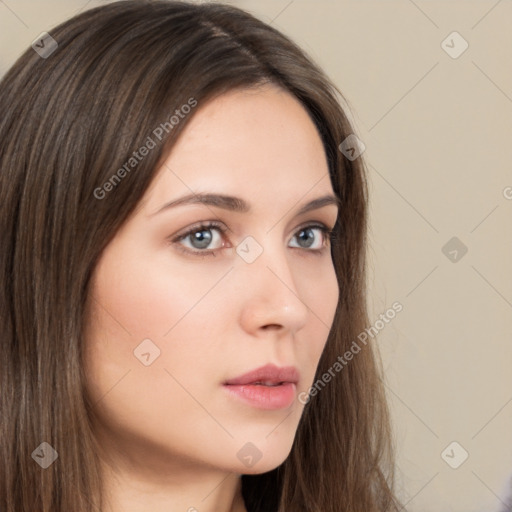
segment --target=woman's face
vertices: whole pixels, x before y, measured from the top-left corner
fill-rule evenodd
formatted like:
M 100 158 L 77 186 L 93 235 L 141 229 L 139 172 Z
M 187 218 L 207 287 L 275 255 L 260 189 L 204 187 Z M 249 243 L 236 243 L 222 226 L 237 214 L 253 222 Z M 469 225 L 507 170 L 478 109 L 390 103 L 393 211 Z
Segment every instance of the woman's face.
M 165 468 L 209 466 L 239 473 L 262 473 L 279 466 L 288 456 L 304 407 L 297 396 L 310 387 L 334 317 L 339 294 L 327 236 L 318 226 L 334 227 L 337 216 L 336 203 L 310 204 L 316 199 L 334 195 L 321 139 L 303 107 L 292 95 L 272 85 L 254 90 L 232 91 L 204 105 L 200 105 L 157 175 L 135 214 L 125 223 L 102 254 L 91 283 L 86 340 L 85 368 L 88 392 L 96 408 L 98 420 L 96 428 L 105 452 L 125 462 L 161 475 Z M 296 372 L 255 374 L 237 385 L 225 383 L 265 365 L 296 368 Z M 204 203 L 196 201 L 164 206 L 194 193 L 235 197 Z M 197 228 L 200 223 L 215 222 L 213 227 Z M 314 208 L 300 213 L 307 204 Z

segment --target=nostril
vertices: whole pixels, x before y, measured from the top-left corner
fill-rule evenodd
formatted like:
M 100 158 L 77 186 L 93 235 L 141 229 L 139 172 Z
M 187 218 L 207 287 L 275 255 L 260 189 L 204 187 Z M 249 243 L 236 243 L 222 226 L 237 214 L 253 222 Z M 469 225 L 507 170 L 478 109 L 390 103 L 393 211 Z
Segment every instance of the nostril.
M 269 324 L 262 327 L 266 330 L 277 329 L 278 329 L 282 327 L 281 325 L 277 324 Z

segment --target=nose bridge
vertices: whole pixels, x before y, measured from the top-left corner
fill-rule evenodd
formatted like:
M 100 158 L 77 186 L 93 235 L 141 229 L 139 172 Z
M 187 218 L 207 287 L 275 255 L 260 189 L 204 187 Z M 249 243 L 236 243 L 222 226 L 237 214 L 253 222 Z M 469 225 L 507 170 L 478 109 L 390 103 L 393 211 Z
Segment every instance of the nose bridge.
M 287 256 L 288 249 L 279 237 L 270 235 L 265 237 L 262 244 L 248 236 L 237 248 L 238 254 L 246 261 L 239 262 L 246 266 L 243 270 L 244 281 L 242 289 L 246 290 L 244 298 L 247 306 L 252 310 L 249 317 L 258 319 L 259 324 L 277 324 L 292 330 L 296 330 L 303 326 L 307 319 L 308 309 L 304 303 L 297 285 L 298 275 L 294 274 Z

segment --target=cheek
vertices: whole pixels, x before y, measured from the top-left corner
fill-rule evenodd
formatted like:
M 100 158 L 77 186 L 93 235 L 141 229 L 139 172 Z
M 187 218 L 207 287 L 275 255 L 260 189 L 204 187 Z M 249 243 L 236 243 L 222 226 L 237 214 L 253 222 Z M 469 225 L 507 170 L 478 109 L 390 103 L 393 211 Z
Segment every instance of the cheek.
M 311 316 L 311 320 L 314 325 L 317 332 L 322 332 L 324 343 L 332 326 L 339 298 L 339 288 L 334 267 L 332 263 L 329 265 L 324 265 L 320 266 L 314 275 L 308 279 L 308 285 L 310 292 L 306 303 L 310 310 Z
M 219 303 L 219 297 L 207 293 L 221 276 L 214 273 L 207 276 L 165 268 L 156 264 L 143 266 L 106 258 L 97 268 L 91 288 L 90 312 L 87 325 L 85 367 L 88 393 L 97 409 L 101 423 L 111 431 L 124 435 L 163 441 L 170 446 L 186 446 L 192 423 L 196 437 L 207 439 L 209 426 L 204 410 L 192 397 L 198 397 L 201 403 L 212 403 L 216 390 L 214 385 L 205 386 L 204 382 L 215 384 L 219 379 L 215 372 L 219 352 L 204 336 L 205 331 L 211 336 L 221 332 L 219 325 L 225 319 L 217 320 L 212 307 L 212 299 Z
M 317 290 L 318 296 L 317 294 L 320 310 L 323 314 L 322 318 L 327 328 L 331 328 L 335 313 L 339 298 L 339 286 L 333 264 L 332 264 L 326 268 L 322 280 L 322 286 Z
M 188 368 L 198 368 L 205 359 L 198 360 L 198 354 L 203 354 L 210 349 L 208 339 L 204 340 L 204 334 L 218 331 L 217 325 L 225 320 L 216 313 L 215 305 L 220 303 L 216 290 L 210 291 L 222 276 L 222 272 L 201 273 L 194 269 L 174 268 L 165 257 L 151 259 L 134 251 L 130 259 L 119 257 L 113 251 L 104 255 L 97 267 L 91 284 L 90 305 L 86 346 L 92 379 L 97 394 L 107 389 L 127 372 L 131 370 L 130 381 L 137 375 L 141 386 L 147 386 L 158 392 L 163 388 L 157 383 L 160 378 L 168 386 L 170 379 L 167 370 L 178 378 Z
M 310 311 L 310 325 L 307 329 L 307 333 L 301 338 L 303 341 L 301 353 L 301 357 L 304 367 L 308 369 L 304 376 L 304 390 L 310 385 L 313 379 L 322 353 L 325 347 L 329 333 L 332 327 L 333 322 L 339 297 L 339 288 L 334 269 L 334 267 L 325 266 L 315 275 L 315 279 L 308 280 L 308 284 L 310 292 L 304 301 Z
M 163 257 L 156 259 L 153 254 L 152 260 L 148 255 L 134 253 L 131 258 L 117 262 L 108 257 L 99 265 L 91 288 L 100 320 L 96 322 L 102 330 L 108 330 L 114 339 L 124 339 L 128 336 L 132 342 L 148 338 L 161 339 L 168 336 L 171 331 L 178 327 L 181 319 L 191 313 L 202 296 L 206 294 L 215 276 L 205 276 L 193 271 L 186 271 L 182 268 L 172 264 Z

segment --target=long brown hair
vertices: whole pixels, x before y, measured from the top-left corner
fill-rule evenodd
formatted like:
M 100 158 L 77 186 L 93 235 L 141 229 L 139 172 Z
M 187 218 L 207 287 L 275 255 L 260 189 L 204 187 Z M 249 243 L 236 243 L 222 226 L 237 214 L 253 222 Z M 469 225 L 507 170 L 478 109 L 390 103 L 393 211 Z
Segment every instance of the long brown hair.
M 2 237 L 0 253 L 0 322 L 2 333 L 0 344 L 0 509 L 5 512 L 88 512 L 102 509 L 102 486 L 97 445 L 91 425 L 92 405 L 85 394 L 82 358 L 85 308 L 91 274 L 103 249 L 137 206 L 155 174 L 161 157 L 170 150 L 194 112 L 172 124 L 169 117 L 193 98 L 199 105 L 229 90 L 274 83 L 288 91 L 302 103 L 316 125 L 325 147 L 332 186 L 342 204 L 330 247 L 341 294 L 335 317 L 316 375 L 324 374 L 368 325 L 365 279 L 367 212 L 367 189 L 363 159 L 347 159 L 337 147 L 353 131 L 340 105 L 341 92 L 297 45 L 273 28 L 236 7 L 212 3 L 195 4 L 161 0 L 125 0 L 86 11 L 51 30 L 36 48 L 27 50 L 0 81 L 0 221 Z M 367 346 L 305 406 L 291 453 L 282 465 L 266 474 L 242 476 L 242 491 L 249 512 L 381 512 L 399 509 L 391 487 L 393 471 L 388 413 L 375 355 Z M 34 452 L 45 441 L 58 453 L 58 460 L 44 469 L 35 462 Z M 128 171 L 126 164 L 151 136 L 157 146 Z M 54 453 L 45 444 L 40 454 Z

